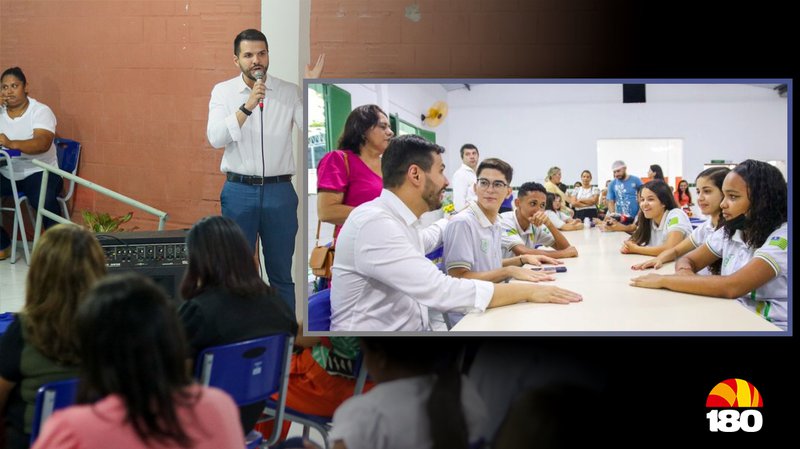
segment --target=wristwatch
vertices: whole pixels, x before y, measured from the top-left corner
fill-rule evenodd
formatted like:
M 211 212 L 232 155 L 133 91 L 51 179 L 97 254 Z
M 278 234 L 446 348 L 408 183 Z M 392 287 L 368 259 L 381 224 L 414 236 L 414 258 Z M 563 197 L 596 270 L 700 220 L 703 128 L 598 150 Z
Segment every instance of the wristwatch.
M 246 116 L 250 116 L 252 113 L 253 112 L 245 108 L 245 104 L 244 103 L 240 106 L 239 110 L 245 114 Z

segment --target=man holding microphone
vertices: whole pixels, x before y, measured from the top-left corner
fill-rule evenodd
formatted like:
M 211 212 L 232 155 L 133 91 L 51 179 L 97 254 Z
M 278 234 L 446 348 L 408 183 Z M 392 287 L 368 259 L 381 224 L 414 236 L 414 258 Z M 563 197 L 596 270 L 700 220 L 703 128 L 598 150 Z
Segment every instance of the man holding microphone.
M 298 228 L 297 214 L 298 198 L 291 182 L 295 169 L 292 141 L 293 124 L 302 130 L 303 111 L 298 86 L 269 75 L 269 52 L 267 40 L 264 34 L 254 29 L 247 29 L 238 34 L 234 41 L 234 62 L 242 73 L 232 79 L 219 83 L 213 88 L 209 105 L 207 136 L 212 148 L 224 148 L 220 169 L 228 177 L 220 195 L 222 215 L 236 220 L 255 252 L 257 235 L 261 240 L 265 268 L 271 285 L 275 287 L 284 301 L 295 311 L 294 283 L 291 276 L 291 270 L 295 239 Z

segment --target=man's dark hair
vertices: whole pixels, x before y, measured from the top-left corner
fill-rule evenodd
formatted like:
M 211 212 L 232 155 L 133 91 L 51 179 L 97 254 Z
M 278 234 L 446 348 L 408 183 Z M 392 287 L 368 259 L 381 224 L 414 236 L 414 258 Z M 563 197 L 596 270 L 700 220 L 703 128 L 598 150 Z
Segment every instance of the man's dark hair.
M 394 188 L 402 185 L 410 165 L 416 165 L 426 172 L 430 172 L 433 162 L 433 154 L 444 154 L 444 148 L 419 136 L 413 135 L 403 135 L 392 139 L 382 157 L 381 164 L 384 188 Z
M 378 124 L 382 115 L 388 117 L 388 116 L 379 106 L 372 104 L 368 104 L 354 108 L 347 117 L 343 132 L 339 139 L 338 148 L 343 150 L 348 149 L 356 154 L 360 154 L 361 146 L 366 143 L 366 133 L 374 126 Z
M 542 193 L 547 194 L 546 188 L 541 184 L 534 182 L 527 182 L 522 184 L 518 190 L 517 197 L 519 199 L 521 199 L 531 192 L 537 191 Z
M 266 36 L 258 30 L 254 29 L 246 29 L 237 35 L 234 41 L 234 55 L 238 56 L 240 51 L 240 44 L 242 40 L 251 41 L 260 41 L 264 42 L 268 49 L 268 44 Z
M 473 144 L 469 143 L 466 143 L 461 147 L 460 152 L 460 156 L 463 160 L 464 155 L 464 151 L 467 149 L 475 149 L 478 153 L 479 155 L 479 151 L 477 147 Z
M 12 67 L 5 70 L 0 77 L 0 81 L 8 75 L 12 75 L 19 79 L 22 83 L 24 87 L 27 83 L 26 78 L 21 68 L 17 67 Z
M 513 173 L 513 168 L 506 162 L 500 159 L 494 158 L 488 158 L 481 162 L 478 167 L 476 173 L 478 177 L 482 171 L 486 169 L 494 169 L 501 172 L 505 176 L 506 182 L 510 184 L 512 179 Z

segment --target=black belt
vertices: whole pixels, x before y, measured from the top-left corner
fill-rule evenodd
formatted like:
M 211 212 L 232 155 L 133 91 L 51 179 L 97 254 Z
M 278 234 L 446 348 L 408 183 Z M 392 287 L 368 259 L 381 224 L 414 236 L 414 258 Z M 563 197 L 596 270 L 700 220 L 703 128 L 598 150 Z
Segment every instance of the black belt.
M 283 175 L 266 177 L 245 175 L 232 172 L 227 172 L 226 176 L 228 181 L 252 185 L 258 185 L 278 183 L 291 182 L 292 175 Z

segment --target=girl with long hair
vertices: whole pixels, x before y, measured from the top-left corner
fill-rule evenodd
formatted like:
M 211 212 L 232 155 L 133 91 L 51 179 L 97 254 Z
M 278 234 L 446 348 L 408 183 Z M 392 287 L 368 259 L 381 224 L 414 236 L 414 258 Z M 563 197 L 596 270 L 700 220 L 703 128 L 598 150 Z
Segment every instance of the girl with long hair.
M 757 313 L 783 330 L 787 330 L 788 318 L 788 191 L 786 182 L 781 172 L 775 167 L 763 161 L 747 160 L 738 165 L 725 177 L 722 188 L 724 196 L 721 207 L 725 223 L 706 242 L 677 261 L 674 275 L 649 274 L 632 279 L 630 285 L 648 288 L 662 288 L 683 292 L 738 300 L 741 304 Z M 722 260 L 721 275 L 696 277 L 697 272 L 718 260 Z
M 692 231 L 691 235 L 676 246 L 664 251 L 654 258 L 633 266 L 632 269 L 637 270 L 652 268 L 658 269 L 665 263 L 670 262 L 704 244 L 711 235 L 725 223 L 720 205 L 723 198 L 722 188 L 723 180 L 730 171 L 727 167 L 711 167 L 700 173 L 696 179 L 698 202 L 701 212 L 710 218 Z M 720 274 L 720 260 L 702 270 L 697 274 Z
M 624 242 L 620 252 L 624 254 L 639 254 L 655 256 L 666 250 L 679 244 L 692 230 L 688 216 L 676 205 L 669 187 L 664 181 L 654 180 L 643 184 L 640 195 L 640 209 L 638 213 L 637 227 L 630 239 Z
M 74 322 L 77 311 L 90 287 L 106 273 L 105 257 L 102 248 L 92 232 L 74 225 L 59 224 L 46 231 L 36 245 L 26 279 L 25 304 L 0 341 L 0 411 L 5 410 L 7 445 L 8 449 L 27 448 L 29 444 L 35 398 L 38 389 L 45 383 L 75 377 L 81 358 L 78 349 L 78 337 Z
M 45 424 L 33 449 L 64 448 L 98 449 L 102 448 L 155 449 L 180 447 L 198 449 L 242 448 L 245 444 L 238 420 L 236 406 L 231 398 L 220 390 L 194 384 L 186 369 L 187 344 L 175 311 L 164 292 L 149 279 L 133 273 L 109 277 L 97 283 L 77 313 L 77 324 L 81 361 L 78 405 L 56 412 Z
M 688 207 L 694 205 L 691 195 L 688 181 L 682 179 L 678 186 L 677 190 L 674 194 L 676 201 L 679 207 Z

